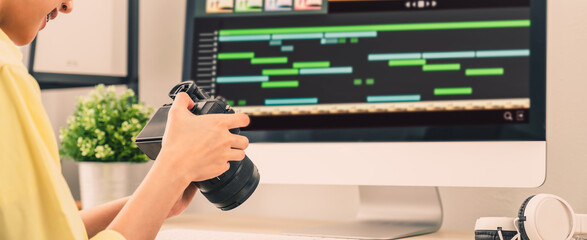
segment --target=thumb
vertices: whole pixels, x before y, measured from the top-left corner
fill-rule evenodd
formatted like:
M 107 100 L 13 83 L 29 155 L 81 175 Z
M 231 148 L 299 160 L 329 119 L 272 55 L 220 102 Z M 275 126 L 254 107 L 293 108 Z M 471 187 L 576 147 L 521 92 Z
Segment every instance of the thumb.
M 184 92 L 179 92 L 181 93 L 177 94 L 172 105 L 172 108 L 182 109 L 186 109 L 191 110 L 195 105 L 195 104 L 191 99 L 188 94 Z

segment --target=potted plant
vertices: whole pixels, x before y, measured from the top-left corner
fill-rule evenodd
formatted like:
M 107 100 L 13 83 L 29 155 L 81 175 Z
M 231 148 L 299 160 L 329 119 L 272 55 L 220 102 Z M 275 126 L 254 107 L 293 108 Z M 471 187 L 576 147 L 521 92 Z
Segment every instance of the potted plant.
M 148 157 L 139 150 L 135 143 L 135 138 L 147 122 L 153 111 L 152 107 L 146 107 L 144 103 L 138 101 L 133 91 L 129 89 L 120 95 L 117 94 L 113 86 L 107 87 L 101 84 L 86 97 L 79 98 L 73 115 L 68 118 L 66 126 L 61 129 L 60 134 L 61 145 L 60 150 L 61 155 L 79 162 L 80 191 L 82 203 L 82 207 L 87 208 L 112 200 L 132 194 L 148 170 L 149 164 L 137 164 L 148 162 Z

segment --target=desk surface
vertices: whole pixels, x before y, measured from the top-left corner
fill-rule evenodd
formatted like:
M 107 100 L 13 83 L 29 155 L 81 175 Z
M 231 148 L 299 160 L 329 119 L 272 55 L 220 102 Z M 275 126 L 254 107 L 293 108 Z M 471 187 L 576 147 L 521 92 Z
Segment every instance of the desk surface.
M 292 229 L 332 224 L 333 222 L 316 221 L 308 220 L 287 219 L 251 216 L 245 216 L 229 214 L 185 214 L 169 219 L 163 225 L 162 229 L 180 228 L 219 231 L 255 233 L 277 234 L 288 229 Z M 474 239 L 474 235 L 473 231 L 459 231 L 441 230 L 441 231 L 431 234 L 409 238 L 409 240 L 466 240 Z

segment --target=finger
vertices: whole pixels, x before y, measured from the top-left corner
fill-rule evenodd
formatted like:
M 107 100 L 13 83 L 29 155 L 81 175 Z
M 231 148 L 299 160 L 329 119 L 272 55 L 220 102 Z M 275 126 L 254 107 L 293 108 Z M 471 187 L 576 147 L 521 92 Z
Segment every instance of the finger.
M 192 182 L 186 189 L 184 192 L 182 199 L 190 203 L 193 198 L 198 189 L 198 188 L 194 182 Z
M 230 163 L 228 162 L 227 161 L 225 165 L 222 165 L 222 168 L 219 168 L 219 171 L 216 175 L 215 173 L 216 177 L 217 177 L 228 171 L 230 168 Z
M 227 118 L 227 126 L 229 129 L 240 128 L 248 126 L 250 122 L 250 119 L 248 115 L 239 113 L 240 114 L 233 114 L 227 115 L 231 117 Z
M 239 135 L 235 135 L 233 134 L 232 136 L 233 142 L 231 146 L 231 148 L 240 150 L 244 150 L 248 147 L 249 143 L 249 141 L 247 137 Z
M 171 108 L 174 109 L 185 109 L 189 110 L 193 108 L 195 105 L 195 104 L 192 100 L 187 93 L 183 92 L 178 93 L 175 98 Z
M 237 149 L 230 149 L 227 154 L 227 157 L 229 161 L 240 161 L 244 159 L 245 157 L 245 153 L 243 150 Z
M 200 117 L 204 117 L 209 118 L 213 121 L 218 122 L 221 126 L 226 127 L 229 129 L 239 128 L 248 126 L 250 120 L 248 116 L 249 115 L 239 113 L 237 114 L 213 114 L 203 115 Z

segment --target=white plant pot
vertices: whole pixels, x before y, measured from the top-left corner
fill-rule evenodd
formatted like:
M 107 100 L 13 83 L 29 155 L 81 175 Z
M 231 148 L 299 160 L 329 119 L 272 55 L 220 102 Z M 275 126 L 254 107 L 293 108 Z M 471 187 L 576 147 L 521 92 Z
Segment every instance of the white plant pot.
M 131 195 L 140 184 L 152 165 L 151 160 L 147 163 L 135 163 L 119 162 L 111 163 L 89 162 L 79 162 L 80 195 L 83 209 L 91 208 L 107 202 Z

